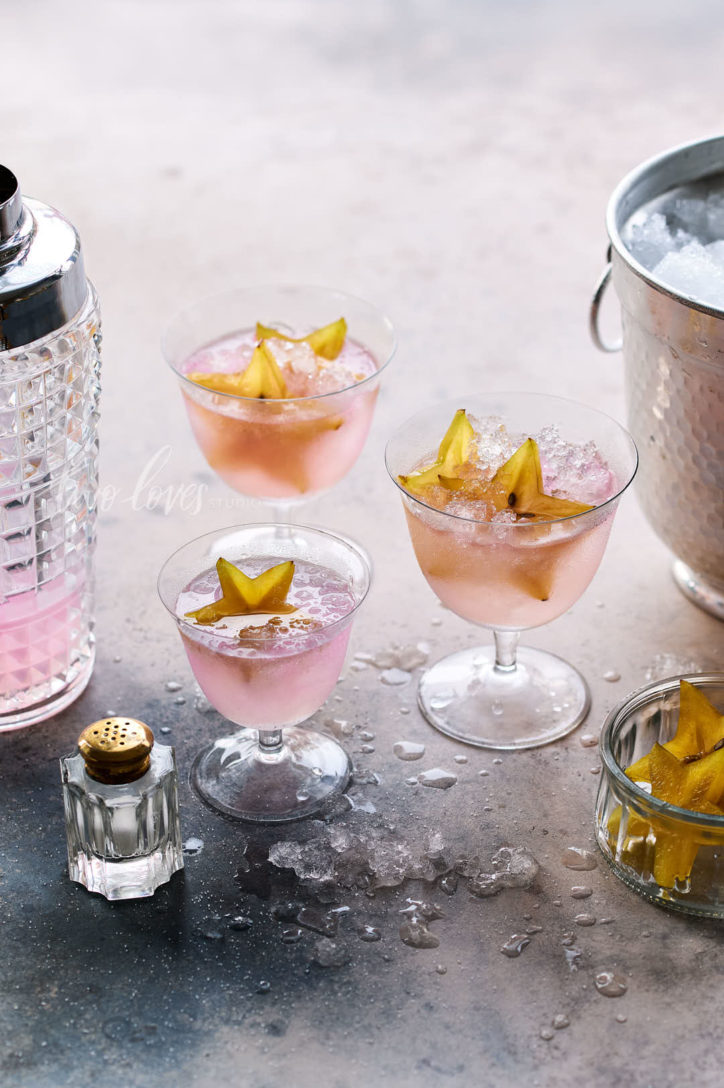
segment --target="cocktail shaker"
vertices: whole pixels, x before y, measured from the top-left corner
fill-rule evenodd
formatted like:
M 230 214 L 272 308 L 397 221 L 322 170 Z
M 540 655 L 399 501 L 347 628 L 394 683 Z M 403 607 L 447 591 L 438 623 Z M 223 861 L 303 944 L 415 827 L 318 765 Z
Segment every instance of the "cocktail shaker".
M 79 696 L 89 680 L 94 660 L 93 613 L 93 581 L 97 480 L 97 428 L 100 385 L 100 350 L 99 311 L 95 292 L 85 275 L 79 237 L 73 226 L 53 208 L 37 200 L 22 197 L 16 177 L 0 165 L 0 731 L 26 726 L 51 716 Z

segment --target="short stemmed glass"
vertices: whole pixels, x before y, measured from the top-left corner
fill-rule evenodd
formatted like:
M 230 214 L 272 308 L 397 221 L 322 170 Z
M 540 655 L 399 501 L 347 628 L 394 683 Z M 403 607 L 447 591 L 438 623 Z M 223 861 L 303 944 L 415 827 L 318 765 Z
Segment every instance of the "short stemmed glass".
M 274 520 L 287 521 L 290 507 L 335 485 L 350 469 L 362 451 L 371 423 L 382 374 L 395 352 L 395 338 L 390 320 L 369 303 L 339 291 L 316 287 L 288 285 L 232 289 L 189 305 L 173 318 L 162 339 L 163 354 L 177 377 L 195 438 L 210 467 L 237 492 L 272 504 Z M 361 365 L 357 380 L 343 388 L 314 395 L 264 399 L 213 391 L 187 378 L 188 370 L 237 370 L 243 368 L 233 347 L 233 337 L 246 331 L 252 340 L 257 322 L 298 337 L 342 318 L 348 323 L 347 342 Z
M 212 706 L 239 729 L 202 749 L 193 763 L 191 781 L 202 799 L 223 814 L 241 819 L 268 823 L 302 818 L 318 811 L 348 784 L 351 764 L 345 751 L 333 738 L 301 724 L 320 708 L 333 689 L 341 672 L 355 614 L 367 594 L 371 579 L 371 564 L 365 552 L 351 540 L 323 530 L 301 527 L 266 523 L 240 526 L 206 534 L 178 549 L 161 569 L 158 586 L 161 599 L 175 621 L 196 680 Z M 253 618 L 261 625 L 245 628 L 242 636 L 198 624 L 185 615 L 193 588 L 201 586 L 209 600 L 220 597 L 208 587 L 216 585 L 215 562 L 221 557 L 252 574 L 254 563 L 265 569 L 286 560 L 294 560 L 300 588 L 290 590 L 289 603 L 300 605 L 298 613 L 281 617 L 276 628 L 266 615 Z
M 493 630 L 495 646 L 462 650 L 443 659 L 423 673 L 418 692 L 419 705 L 427 720 L 443 733 L 473 745 L 499 749 L 533 748 L 565 735 L 583 721 L 591 704 L 586 681 L 571 665 L 549 652 L 518 646 L 521 631 L 548 623 L 572 606 L 592 580 L 604 552 L 619 499 L 632 480 L 637 466 L 637 450 L 628 432 L 610 417 L 580 404 L 547 395 L 504 393 L 463 397 L 421 412 L 403 425 L 387 445 L 386 468 L 401 491 L 410 535 L 421 571 L 443 604 L 462 618 Z M 584 474 L 587 445 L 592 442 L 608 468 L 606 488 L 593 509 L 555 520 L 480 520 L 457 505 L 455 514 L 426 504 L 424 493 L 414 495 L 405 490 L 398 478 L 434 460 L 434 451 L 456 410 L 464 407 L 472 418 L 500 420 L 521 442 L 554 425 L 563 441 L 578 446 Z

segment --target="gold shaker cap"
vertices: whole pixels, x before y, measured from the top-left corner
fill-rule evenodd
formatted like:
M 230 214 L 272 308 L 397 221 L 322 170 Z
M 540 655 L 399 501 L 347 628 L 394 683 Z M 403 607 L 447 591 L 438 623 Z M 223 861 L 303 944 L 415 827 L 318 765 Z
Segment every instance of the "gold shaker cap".
M 151 729 L 143 722 L 130 718 L 114 716 L 101 719 L 93 723 L 83 730 L 78 740 L 78 748 L 84 760 L 88 774 L 97 781 L 108 784 L 131 782 L 141 777 L 148 770 L 154 739 Z

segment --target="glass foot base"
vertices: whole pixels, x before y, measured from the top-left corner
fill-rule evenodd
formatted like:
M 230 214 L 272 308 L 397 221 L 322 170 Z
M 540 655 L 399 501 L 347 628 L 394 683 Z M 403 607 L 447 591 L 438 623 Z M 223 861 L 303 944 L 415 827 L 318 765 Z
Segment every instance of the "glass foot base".
M 286 727 L 282 733 L 282 742 L 277 750 L 260 748 L 257 730 L 245 729 L 231 736 L 221 738 L 198 754 L 191 770 L 191 782 L 202 799 L 211 807 L 228 816 L 253 822 L 274 823 L 300 819 L 319 812 L 332 797 L 342 792 L 350 781 L 351 763 L 344 749 L 332 738 L 303 727 Z
M 495 650 L 491 647 L 461 651 L 441 660 L 422 675 L 418 692 L 418 703 L 426 719 L 442 733 L 475 746 L 497 749 L 520 749 L 540 746 L 566 735 L 584 720 L 590 707 L 590 695 L 585 680 L 573 667 L 555 655 L 524 647 L 518 650 L 516 667 L 510 671 L 495 668 Z
M 724 620 L 724 587 L 709 581 L 694 571 L 681 560 L 677 559 L 672 566 L 673 577 L 679 589 L 695 604 L 720 620 Z

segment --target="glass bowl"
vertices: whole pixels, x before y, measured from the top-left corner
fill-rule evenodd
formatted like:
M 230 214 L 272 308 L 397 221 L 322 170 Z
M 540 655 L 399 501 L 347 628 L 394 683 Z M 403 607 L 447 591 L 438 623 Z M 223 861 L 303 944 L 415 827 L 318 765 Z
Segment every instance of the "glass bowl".
M 598 845 L 617 876 L 640 895 L 659 905 L 681 912 L 699 916 L 724 918 L 724 816 L 708 815 L 681 808 L 651 796 L 642 788 L 626 777 L 625 769 L 651 750 L 655 743 L 666 743 L 676 732 L 679 707 L 679 680 L 686 680 L 698 688 L 720 712 L 724 713 L 724 673 L 710 673 L 671 678 L 653 683 L 635 692 L 611 711 L 604 724 L 600 739 L 603 770 L 596 803 L 596 832 Z M 658 838 L 660 848 L 681 850 L 692 859 L 690 875 L 686 880 L 676 880 L 671 887 L 662 887 L 653 874 Z

